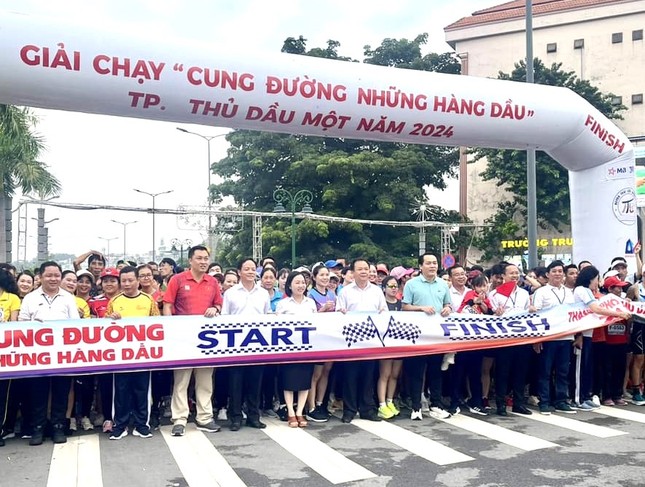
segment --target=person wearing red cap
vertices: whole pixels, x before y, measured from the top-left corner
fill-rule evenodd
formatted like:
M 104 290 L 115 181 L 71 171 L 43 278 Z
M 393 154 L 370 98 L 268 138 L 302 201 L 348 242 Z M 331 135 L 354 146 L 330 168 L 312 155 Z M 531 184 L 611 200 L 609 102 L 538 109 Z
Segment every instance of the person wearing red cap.
M 375 284 L 379 286 L 381 286 L 384 278 L 389 275 L 389 271 L 387 265 L 383 263 L 378 263 L 376 266 L 377 275 Z

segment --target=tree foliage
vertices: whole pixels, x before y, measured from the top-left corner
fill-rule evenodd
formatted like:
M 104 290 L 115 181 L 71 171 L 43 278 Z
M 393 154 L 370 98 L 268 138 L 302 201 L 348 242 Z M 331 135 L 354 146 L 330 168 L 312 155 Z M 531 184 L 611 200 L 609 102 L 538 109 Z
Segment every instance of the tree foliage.
M 60 183 L 49 171 L 47 167 L 39 158 L 44 148 L 44 140 L 32 130 L 37 122 L 36 116 L 26 108 L 21 108 L 9 105 L 0 105 L 0 228 L 3 232 L 0 236 L 0 261 L 10 261 L 11 251 L 11 220 L 7 221 L 7 211 L 11 206 L 11 199 L 19 189 L 24 194 L 34 193 L 42 198 L 59 194 L 61 188 Z
M 526 200 L 527 189 L 526 170 L 526 152 L 515 150 L 477 149 L 473 151 L 476 160 L 486 158 L 487 166 L 481 175 L 484 180 L 494 180 L 510 192 L 510 200 L 498 203 L 497 212 L 484 221 L 488 225 L 474 242 L 477 247 L 484 251 L 483 259 L 490 260 L 502 257 L 501 240 L 525 237 L 527 230 L 526 221 L 527 217 Z M 536 151 L 536 193 L 538 225 L 542 228 L 553 227 L 558 230 L 564 225 L 570 224 L 570 211 L 568 177 L 568 171 L 542 151 Z M 553 63 L 549 68 L 536 58 L 534 62 L 534 77 L 535 83 L 569 88 L 584 98 L 608 118 L 621 118 L 620 112 L 626 108 L 621 105 L 616 106 L 611 103 L 612 94 L 602 92 L 588 81 L 578 78 L 574 71 L 562 71 L 562 63 Z M 526 81 L 526 63 L 520 60 L 510 74 L 499 72 L 498 79 L 517 81 Z
M 431 219 L 454 222 L 459 221 L 459 215 L 428 204 L 424 187 L 445 188 L 444 178 L 453 176 L 458 163 L 458 150 L 454 148 L 280 134 L 239 130 L 226 136 L 231 145 L 227 157 L 212 165 L 214 170 L 224 181 L 211 187 L 211 196 L 217 204 L 230 195 L 246 209 L 272 211 L 274 207 L 273 193 L 278 187 L 293 192 L 306 188 L 313 193 L 312 207 L 315 213 L 340 217 L 375 220 L 412 220 L 411 210 L 423 204 L 431 208 Z M 296 230 L 298 262 L 313 262 L 322 258 L 363 256 L 388 262 L 414 262 L 417 254 L 417 230 L 407 227 L 394 227 L 318 221 L 306 219 L 298 221 Z M 458 73 L 461 65 L 455 55 L 421 54 L 421 48 L 428 38 L 424 33 L 412 41 L 387 39 L 375 49 L 365 46 L 365 63 L 410 69 Z M 290 261 L 290 218 L 265 219 L 263 238 L 264 254 L 270 254 L 282 262 Z M 307 50 L 306 40 L 302 36 L 285 39 L 282 52 L 348 61 L 353 61 L 338 54 L 339 43 L 330 39 L 326 47 Z M 245 229 L 228 240 L 219 256 L 222 261 L 232 263 L 251 252 L 250 228 Z M 439 231 L 429 233 L 429 247 L 439 247 Z

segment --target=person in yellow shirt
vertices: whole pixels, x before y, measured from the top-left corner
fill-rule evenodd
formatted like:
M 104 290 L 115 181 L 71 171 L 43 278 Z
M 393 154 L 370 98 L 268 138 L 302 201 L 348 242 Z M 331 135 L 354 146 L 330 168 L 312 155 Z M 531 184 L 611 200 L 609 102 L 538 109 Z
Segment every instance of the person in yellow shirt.
M 18 288 L 14 278 L 10 273 L 3 269 L 0 269 L 0 322 L 16 321 L 20 308 L 20 299 L 18 296 Z M 6 444 L 2 438 L 2 433 L 6 418 L 9 395 L 11 384 L 11 379 L 7 380 L 0 380 L 0 448 Z
M 149 424 L 151 404 L 150 385 L 151 375 L 150 371 L 138 371 L 115 374 L 113 407 L 114 415 L 114 425 L 109 440 L 119 440 L 127 436 L 131 415 L 134 423 L 133 435 L 143 438 L 150 438 L 152 435 Z M 121 292 L 109 301 L 106 313 L 106 317 L 113 319 L 132 317 L 159 316 L 159 310 L 157 304 L 151 296 L 139 290 L 138 270 L 131 266 L 125 266 L 120 270 L 119 279 Z

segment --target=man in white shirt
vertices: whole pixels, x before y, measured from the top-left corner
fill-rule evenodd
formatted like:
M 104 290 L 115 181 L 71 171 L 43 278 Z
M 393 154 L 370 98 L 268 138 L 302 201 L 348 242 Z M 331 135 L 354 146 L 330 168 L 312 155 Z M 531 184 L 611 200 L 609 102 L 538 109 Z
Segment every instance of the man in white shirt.
M 501 416 L 507 416 L 506 405 L 506 395 L 508 391 L 509 379 L 512 378 L 513 412 L 528 415 L 533 414 L 525 405 L 524 391 L 526 384 L 526 377 L 528 369 L 531 346 L 526 344 L 499 348 L 495 352 L 495 383 L 497 410 L 497 414 Z M 520 275 L 519 268 L 514 264 L 501 264 L 503 283 L 490 293 L 489 298 L 493 310 L 498 316 L 529 311 L 529 293 L 518 286 Z M 510 292 L 502 291 L 510 283 L 514 283 Z
M 55 376 L 53 377 L 38 377 L 27 379 L 27 384 L 28 395 L 32 410 L 32 434 L 29 444 L 33 446 L 41 445 L 43 441 L 44 430 L 47 420 L 48 400 L 51 392 L 51 410 L 50 419 L 53 427 L 52 434 L 53 443 L 66 443 L 66 438 L 64 433 L 66 412 L 71 382 L 71 376 Z M 33 321 L 44 322 L 58 320 L 80 319 L 77 305 L 73 295 L 60 288 L 62 273 L 61 267 L 55 262 L 47 261 L 40 266 L 41 286 L 24 297 L 18 317 L 18 321 Z
M 574 337 L 570 335 L 565 337 L 534 344 L 533 349 L 539 354 L 538 375 L 538 391 L 540 399 L 539 408 L 541 414 L 548 415 L 554 410 L 562 413 L 573 414 L 577 412 L 567 403 L 569 384 L 568 379 L 571 349 Z M 537 289 L 533 296 L 533 305 L 536 310 L 546 309 L 563 304 L 572 304 L 574 300 L 572 290 L 564 286 L 564 265 L 561 261 L 555 260 L 547 268 L 548 283 Z M 551 378 L 553 372 L 555 379 L 555 397 L 551 400 Z M 574 345 L 579 346 L 579 342 Z
M 374 377 L 376 364 L 376 360 L 360 360 L 343 362 L 343 410 L 342 423 L 350 423 L 358 411 L 361 418 L 373 421 L 380 421 L 374 396 Z M 353 261 L 351 265 L 355 281 L 343 287 L 343 292 L 338 295 L 336 309 L 344 313 L 349 312 L 381 312 L 388 309 L 382 289 L 369 282 L 369 263 L 364 259 L 359 258 Z
M 230 431 L 238 431 L 241 427 L 242 417 L 242 403 L 246 401 L 247 409 L 246 426 L 261 429 L 266 428 L 266 424 L 260 421 L 260 412 L 259 407 L 263 370 L 263 365 L 248 365 L 228 367 L 229 379 L 229 401 L 228 416 L 231 422 Z M 241 261 L 238 267 L 240 282 L 227 290 L 223 295 L 222 315 L 236 315 L 240 314 L 251 315 L 269 314 L 271 310 L 269 293 L 255 281 L 257 264 L 253 259 L 248 258 Z
M 470 290 L 466 285 L 468 278 L 466 271 L 461 265 L 457 264 L 449 268 L 447 272 L 450 277 L 451 285 L 449 289 L 452 303 L 452 310 L 458 310 L 461 306 L 465 294 Z

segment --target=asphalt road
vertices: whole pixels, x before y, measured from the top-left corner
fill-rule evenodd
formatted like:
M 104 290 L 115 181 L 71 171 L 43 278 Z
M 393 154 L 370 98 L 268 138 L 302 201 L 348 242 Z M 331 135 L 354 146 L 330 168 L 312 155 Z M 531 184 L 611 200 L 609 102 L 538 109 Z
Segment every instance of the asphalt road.
M 515 486 L 645 486 L 645 408 L 631 405 L 569 415 L 489 417 L 471 416 L 465 413 L 444 421 L 427 418 L 420 422 L 404 418 L 389 422 L 374 423 L 357 420 L 347 426 L 335 418 L 324 424 L 312 424 L 304 430 L 288 428 L 285 423 L 268 419 L 268 429 L 258 430 L 244 427 L 238 432 L 230 432 L 224 423 L 221 432 L 213 434 L 199 432 L 190 424 L 185 437 L 171 437 L 166 425 L 149 440 L 131 436 L 113 442 L 101 433 L 79 433 L 69 438 L 67 444 L 54 446 L 48 439 L 43 446 L 29 447 L 28 440 L 12 439 L 0 451 L 0 487 L 103 487 L 153 486 L 157 487 L 240 486 L 268 487 L 345 485 L 350 486 Z

